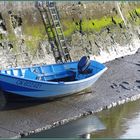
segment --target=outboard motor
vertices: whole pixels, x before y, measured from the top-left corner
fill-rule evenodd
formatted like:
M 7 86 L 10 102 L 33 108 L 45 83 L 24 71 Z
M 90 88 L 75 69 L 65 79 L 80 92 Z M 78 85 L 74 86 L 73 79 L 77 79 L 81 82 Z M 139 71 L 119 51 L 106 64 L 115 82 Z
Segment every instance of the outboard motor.
M 79 60 L 78 65 L 78 71 L 80 74 L 84 74 L 88 73 L 88 68 L 90 64 L 90 57 L 88 56 L 84 56 Z

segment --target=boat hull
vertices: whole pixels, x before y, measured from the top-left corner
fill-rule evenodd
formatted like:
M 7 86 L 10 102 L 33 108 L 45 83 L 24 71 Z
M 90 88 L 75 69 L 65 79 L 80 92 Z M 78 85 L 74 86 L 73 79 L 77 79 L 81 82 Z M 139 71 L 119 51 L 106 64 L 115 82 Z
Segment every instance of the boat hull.
M 107 68 L 105 67 L 96 74 L 87 78 L 76 81 L 68 82 L 49 82 L 33 80 L 16 77 L 0 74 L 0 89 L 4 91 L 12 94 L 16 94 L 30 97 L 41 98 L 46 98 L 59 97 L 68 95 L 76 93 L 88 88 L 92 86 L 98 79 L 106 70 Z

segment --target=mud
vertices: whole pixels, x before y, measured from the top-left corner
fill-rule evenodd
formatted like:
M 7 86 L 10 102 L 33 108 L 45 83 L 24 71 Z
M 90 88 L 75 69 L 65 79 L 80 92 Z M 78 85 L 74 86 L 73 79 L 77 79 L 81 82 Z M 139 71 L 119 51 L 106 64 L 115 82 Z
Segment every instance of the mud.
M 86 93 L 76 94 L 75 95 L 57 99 L 57 100 L 48 101 L 46 100 L 41 101 L 37 100 L 33 100 L 29 98 L 21 98 L 17 97 L 9 98 L 9 101 L 4 110 L 0 111 L 0 135 L 2 138 L 23 137 L 28 135 L 32 133 L 36 133 L 56 126 L 61 125 L 75 119 L 104 110 L 104 109 L 108 109 L 114 106 L 122 104 L 126 102 L 132 101 L 140 98 L 140 79 L 139 75 L 140 67 L 138 64 L 140 64 L 139 59 L 140 61 L 140 50 L 133 55 L 118 58 L 113 61 L 106 63 L 108 69 L 101 77 L 92 87 L 90 91 Z

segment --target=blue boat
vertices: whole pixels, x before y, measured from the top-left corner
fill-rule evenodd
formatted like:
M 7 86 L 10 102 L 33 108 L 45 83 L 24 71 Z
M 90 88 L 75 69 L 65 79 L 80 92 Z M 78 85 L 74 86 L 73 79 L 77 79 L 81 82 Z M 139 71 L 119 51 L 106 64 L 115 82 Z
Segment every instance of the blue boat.
M 30 97 L 41 98 L 47 98 L 64 96 L 79 92 L 84 90 L 92 86 L 99 77 L 107 70 L 106 66 L 96 61 L 91 60 L 84 56 L 78 61 L 65 63 L 48 65 L 38 65 L 30 67 L 18 68 L 11 68 L 3 70 L 0 70 L 0 86 L 2 92 L 3 90 L 5 94 L 6 93 L 21 95 Z

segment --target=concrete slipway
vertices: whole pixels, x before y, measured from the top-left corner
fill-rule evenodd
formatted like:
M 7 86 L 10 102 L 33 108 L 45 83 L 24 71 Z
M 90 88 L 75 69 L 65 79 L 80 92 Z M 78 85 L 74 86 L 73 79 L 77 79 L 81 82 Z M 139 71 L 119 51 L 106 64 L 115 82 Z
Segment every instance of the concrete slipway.
M 75 119 L 90 114 L 100 111 L 104 109 L 108 109 L 112 107 L 126 102 L 135 100 L 140 98 L 140 48 L 136 54 L 119 58 L 107 63 L 108 69 L 96 83 L 92 86 L 92 92 L 88 92 L 84 94 L 78 94 L 71 96 L 63 98 L 58 99 L 53 101 L 34 101 L 28 98 L 8 97 L 9 101 L 5 109 L 0 111 L 0 137 L 6 138 L 17 137 L 22 137 L 31 133 L 36 133 L 42 130 L 48 129 Z

